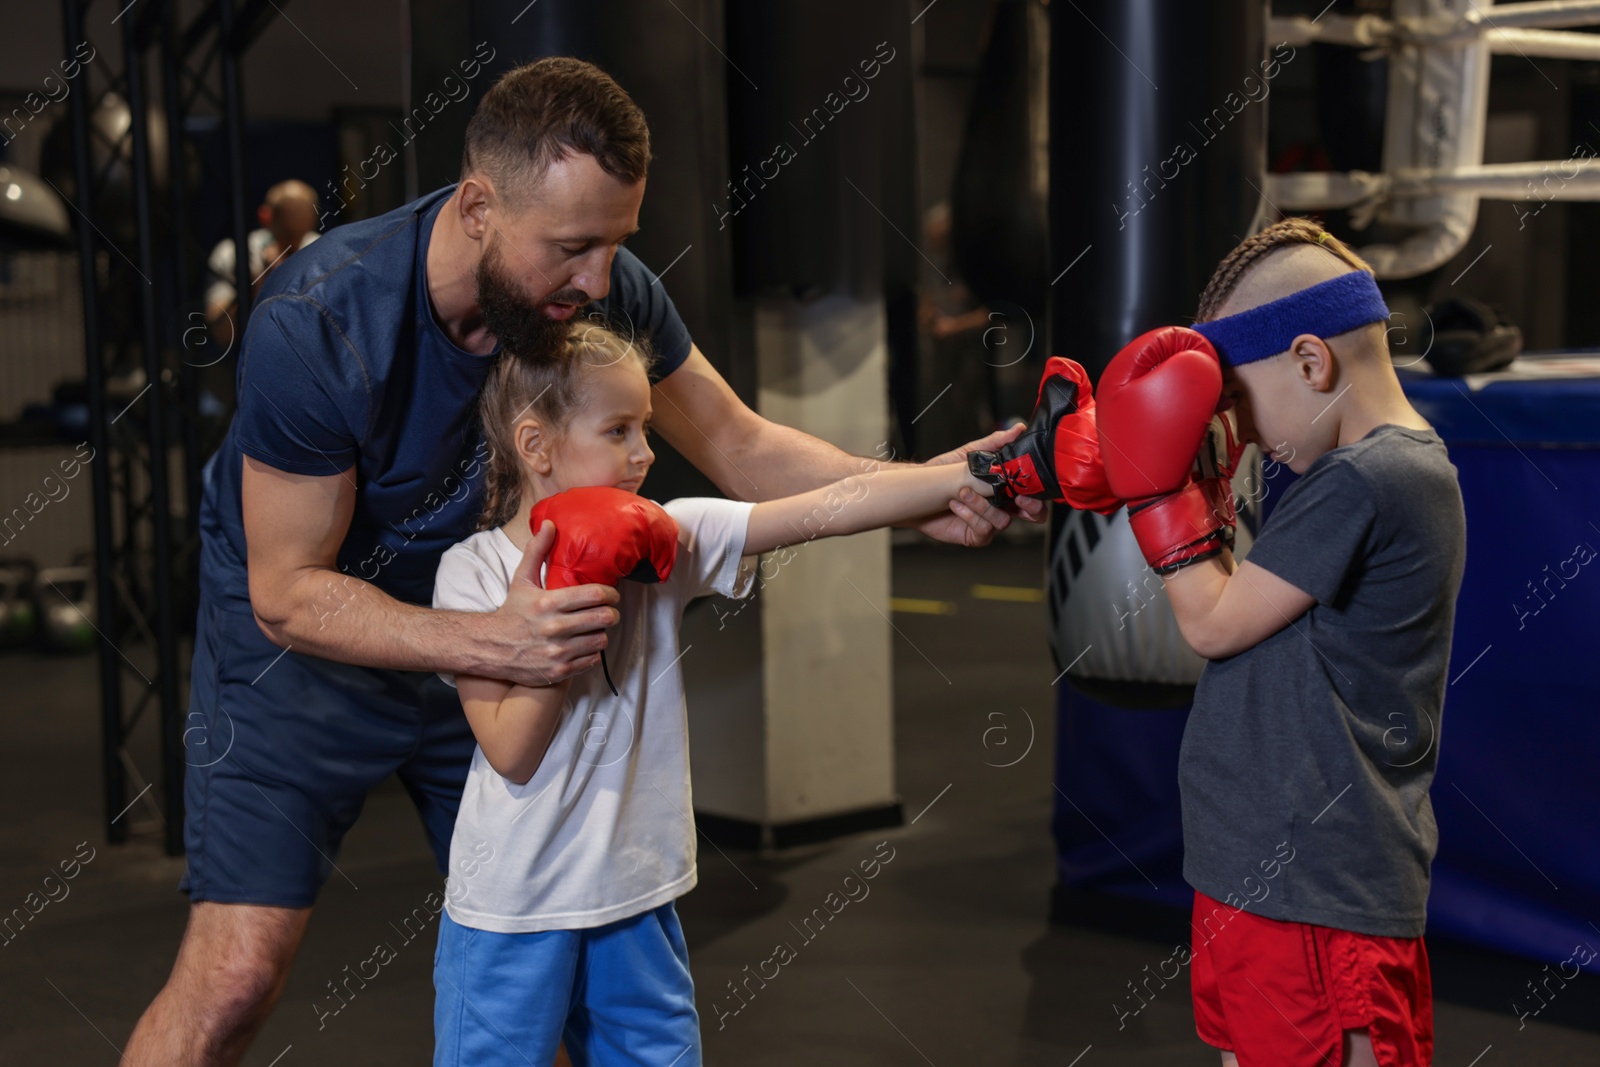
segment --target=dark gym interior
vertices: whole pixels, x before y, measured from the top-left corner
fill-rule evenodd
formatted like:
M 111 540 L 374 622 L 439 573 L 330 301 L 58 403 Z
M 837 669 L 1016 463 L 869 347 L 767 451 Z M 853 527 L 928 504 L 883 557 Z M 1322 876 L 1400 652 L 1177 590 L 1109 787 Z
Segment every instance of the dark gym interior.
M 654 159 L 631 250 L 662 280 L 698 347 L 746 405 L 804 420 L 848 451 L 922 462 L 1030 416 L 1047 356 L 1069 355 L 1097 377 L 1120 346 L 1157 324 L 1189 324 L 1211 268 L 1242 238 L 1281 215 L 1312 213 L 1351 247 L 1398 246 L 1417 229 L 1379 199 L 1296 208 L 1311 176 L 1394 173 L 1394 53 L 1314 34 L 1456 5 L 1440 0 L 1235 0 L 1190 4 L 1132 0 L 398 0 L 316 4 L 247 0 L 66 0 L 14 7 L 0 34 L 0 308 L 0 871 L 0 1064 L 112 1064 L 168 977 L 186 924 L 183 779 L 200 749 L 189 705 L 200 575 L 202 471 L 236 409 L 237 339 L 219 334 L 207 301 L 260 283 L 232 251 L 250 239 L 269 189 L 296 179 L 317 194 L 317 231 L 376 217 L 457 180 L 468 117 L 498 75 L 541 56 L 576 55 L 610 72 L 648 116 Z M 1134 636 L 1166 610 L 1153 575 L 1095 558 L 1123 522 L 1055 503 L 1045 523 L 1014 522 L 983 548 L 955 547 L 905 527 L 882 534 L 886 601 L 865 613 L 890 652 L 875 660 L 827 621 L 775 638 L 779 599 L 724 625 L 712 601 L 697 601 L 683 622 L 684 661 L 699 829 L 697 887 L 679 900 L 708 1064 L 1202 1066 L 1218 1059 L 1197 1036 L 1188 976 L 1159 977 L 1191 935 L 1175 766 L 1198 663 L 1142 669 Z M 1600 185 L 1600 55 L 1580 40 L 1519 56 L 1514 36 L 1488 56 L 1478 158 L 1406 165 L 1469 168 L 1489 192 L 1440 185 L 1423 204 L 1468 198 L 1471 222 L 1448 254 L 1382 284 L 1394 368 L 1460 468 L 1468 541 L 1432 795 L 1440 832 L 1428 921 L 1437 1063 L 1468 1067 L 1600 1064 L 1600 732 L 1599 581 L 1563 569 L 1600 538 Z M 372 792 L 337 856 L 276 1009 L 238 1062 L 264 1067 L 431 1063 L 439 872 L 406 790 L 394 777 Z M 724 711 L 762 705 L 761 678 L 798 663 L 887 691 L 875 733 L 806 738 L 803 756 L 846 778 L 883 744 L 878 799 L 762 812 L 723 801 L 748 750 Z M 651 498 L 723 495 L 689 460 L 657 440 Z M 801 925 L 875 849 L 883 873 L 818 931 Z M 1440 308 L 1492 308 L 1467 331 L 1465 367 L 1446 365 Z M 1477 33 L 1547 25 L 1513 13 L 1560 4 L 1493 3 Z M 866 355 L 814 355 L 863 315 L 872 326 Z M 1239 520 L 1255 533 L 1290 480 L 1282 477 Z M 1544 32 L 1599 41 L 1600 13 Z M 776 978 L 749 979 L 781 942 L 795 950 Z M 875 56 L 879 73 L 859 95 L 842 82 Z M 1528 182 L 1486 171 L 1549 160 Z M 759 352 L 802 352 L 786 378 Z M 353 986 L 380 943 L 394 958 Z

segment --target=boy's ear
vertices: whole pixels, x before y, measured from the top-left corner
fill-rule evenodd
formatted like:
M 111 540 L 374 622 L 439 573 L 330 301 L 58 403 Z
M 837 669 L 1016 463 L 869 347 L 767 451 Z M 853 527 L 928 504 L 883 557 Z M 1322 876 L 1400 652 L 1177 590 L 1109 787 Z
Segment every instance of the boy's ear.
M 1335 358 L 1333 352 L 1323 339 L 1311 334 L 1302 334 L 1295 338 L 1290 348 L 1297 377 L 1318 392 L 1327 392 L 1335 381 Z

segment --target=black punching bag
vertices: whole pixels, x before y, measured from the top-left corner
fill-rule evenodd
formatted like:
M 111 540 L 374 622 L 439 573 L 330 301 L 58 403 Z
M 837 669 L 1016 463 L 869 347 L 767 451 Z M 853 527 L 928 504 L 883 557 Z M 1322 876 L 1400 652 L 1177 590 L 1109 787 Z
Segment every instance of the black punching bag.
M 548 56 L 572 56 L 594 63 L 613 77 L 644 112 L 649 126 L 653 159 L 639 218 L 641 230 L 628 244 L 650 271 L 671 271 L 662 283 L 702 352 L 736 388 L 748 375 L 736 362 L 744 346 L 737 342 L 729 311 L 732 252 L 712 207 L 726 181 L 725 79 L 733 75 L 724 56 L 722 0 L 679 0 L 678 9 L 647 0 L 409 0 L 410 96 L 414 104 L 461 81 L 461 64 L 476 55 L 484 69 L 468 82 L 469 98 L 445 107 L 414 139 L 419 194 L 457 180 L 467 120 L 496 77 L 517 66 Z M 699 495 L 714 491 L 713 484 L 667 446 L 658 442 L 652 494 Z
M 991 6 L 989 29 L 956 166 L 951 199 L 951 250 L 962 279 L 980 303 L 992 307 L 1021 306 L 1034 323 L 1044 323 L 1049 264 L 1047 223 L 1048 161 L 1047 97 L 1049 16 L 1042 0 L 999 0 Z
M 729 5 L 726 45 L 739 66 L 727 74 L 729 162 L 726 185 L 713 197 L 712 212 L 732 232 L 735 293 L 742 297 L 781 296 L 805 299 L 825 292 L 872 300 L 915 279 L 919 253 L 905 235 L 917 233 L 912 53 L 909 22 L 901 5 L 853 0 L 764 0 Z
M 1141 0 L 1084 0 L 1077 5 L 1052 5 L 1050 184 L 1052 278 L 1072 264 L 1072 269 L 1051 287 L 1051 351 L 1077 355 L 1094 379 L 1125 342 L 1157 325 L 1191 322 L 1199 294 L 1217 264 L 1248 232 L 1261 198 L 1267 94 L 1293 48 L 1264 49 L 1264 6 L 1255 0 L 1178 4 Z
M 1219 261 L 1251 230 L 1263 195 L 1266 108 L 1273 81 L 1295 57 L 1292 47 L 1264 47 L 1265 6 L 1257 0 L 1224 0 L 1202 4 L 1157 3 L 1152 0 L 1080 0 L 1075 4 L 1051 4 L 1049 351 L 1078 360 L 1096 381 L 1108 362 L 1131 338 L 1160 325 L 1192 323 L 1199 294 Z M 1053 509 L 1049 591 L 1052 650 L 1074 686 L 1099 701 L 1129 707 L 1180 706 L 1188 701 L 1203 662 L 1183 642 L 1158 579 L 1148 572 L 1121 511 L 1108 518 L 1059 506 Z M 1247 547 L 1254 514 L 1241 515 L 1237 554 Z

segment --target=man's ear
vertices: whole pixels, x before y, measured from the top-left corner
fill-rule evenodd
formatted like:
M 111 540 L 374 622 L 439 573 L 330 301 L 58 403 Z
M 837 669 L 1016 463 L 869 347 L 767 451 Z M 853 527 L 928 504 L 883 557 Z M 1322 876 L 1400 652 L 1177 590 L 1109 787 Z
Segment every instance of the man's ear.
M 1295 361 L 1295 371 L 1298 377 L 1317 392 L 1326 392 L 1332 388 L 1336 378 L 1336 366 L 1332 351 L 1323 339 L 1311 334 L 1303 334 L 1295 337 L 1290 349 Z
M 552 455 L 553 443 L 543 424 L 535 417 L 526 417 L 517 423 L 514 433 L 516 451 L 520 462 L 542 475 L 549 475 L 553 467 Z
M 482 240 L 488 228 L 487 213 L 494 193 L 485 179 L 473 176 L 462 179 L 458 188 L 459 210 L 463 231 L 474 240 Z

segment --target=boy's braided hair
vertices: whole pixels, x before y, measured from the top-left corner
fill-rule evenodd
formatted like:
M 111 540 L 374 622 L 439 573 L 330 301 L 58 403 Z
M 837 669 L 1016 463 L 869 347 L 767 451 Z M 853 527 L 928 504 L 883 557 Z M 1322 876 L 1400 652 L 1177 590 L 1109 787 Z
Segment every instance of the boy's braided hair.
M 1371 266 L 1341 241 L 1312 219 L 1303 217 L 1293 217 L 1284 219 L 1245 239 L 1220 263 L 1201 296 L 1196 316 L 1196 322 L 1212 322 L 1247 270 L 1272 251 L 1294 244 L 1308 244 L 1323 248 L 1354 268 L 1372 273 Z

